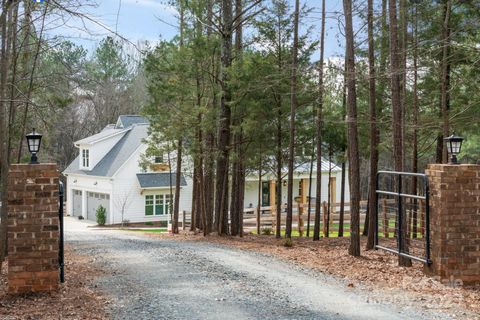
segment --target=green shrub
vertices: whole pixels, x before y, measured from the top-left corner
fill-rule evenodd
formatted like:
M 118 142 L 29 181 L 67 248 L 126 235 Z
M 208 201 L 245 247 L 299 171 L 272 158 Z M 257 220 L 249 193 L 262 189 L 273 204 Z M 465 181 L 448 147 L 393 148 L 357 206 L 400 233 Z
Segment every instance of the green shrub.
M 264 235 L 272 235 L 273 233 L 271 228 L 264 228 L 261 230 L 261 234 Z
M 103 226 L 105 225 L 106 221 L 106 209 L 101 205 L 97 208 L 96 213 L 96 221 L 98 225 Z
M 146 224 L 145 225 L 149 226 L 153 226 L 154 225 L 153 222 L 149 221 L 144 223 Z
M 284 240 L 284 244 L 282 244 L 286 247 L 293 247 L 293 242 L 291 238 L 287 238 Z

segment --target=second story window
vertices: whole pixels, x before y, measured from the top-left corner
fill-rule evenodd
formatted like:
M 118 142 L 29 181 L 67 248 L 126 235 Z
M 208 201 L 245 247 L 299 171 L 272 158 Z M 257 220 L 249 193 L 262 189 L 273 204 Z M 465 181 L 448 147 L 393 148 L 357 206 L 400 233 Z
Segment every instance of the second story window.
M 155 156 L 154 163 L 156 164 L 160 164 L 164 163 L 164 161 L 163 156 Z
M 82 166 L 85 168 L 89 168 L 89 149 L 82 149 Z

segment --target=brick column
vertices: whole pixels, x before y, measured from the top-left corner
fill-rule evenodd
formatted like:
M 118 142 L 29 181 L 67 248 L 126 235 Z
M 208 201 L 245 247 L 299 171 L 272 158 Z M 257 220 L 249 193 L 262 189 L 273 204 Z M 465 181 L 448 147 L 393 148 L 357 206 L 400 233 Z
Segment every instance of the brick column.
M 466 285 L 480 284 L 480 165 L 458 165 L 430 164 L 425 172 L 429 178 L 431 199 L 430 203 L 432 264 L 426 271 L 432 275 L 439 277 L 443 281 L 450 281 L 461 282 Z
M 59 233 L 58 228 L 58 208 L 59 173 L 56 164 L 40 164 L 36 165 L 24 164 L 15 164 L 10 167 L 7 190 L 8 228 L 8 292 L 13 293 L 22 293 L 57 290 L 59 281 L 58 256 Z

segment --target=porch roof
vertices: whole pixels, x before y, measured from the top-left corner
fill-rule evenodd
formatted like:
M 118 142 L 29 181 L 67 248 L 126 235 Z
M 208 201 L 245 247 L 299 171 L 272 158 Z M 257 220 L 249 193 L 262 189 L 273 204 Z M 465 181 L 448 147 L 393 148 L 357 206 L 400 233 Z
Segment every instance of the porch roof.
M 176 177 L 175 178 L 176 173 L 168 174 L 170 173 L 138 173 L 137 176 L 138 181 L 142 189 L 150 188 L 162 188 L 169 187 L 171 182 L 173 187 L 175 187 Z M 181 177 L 180 186 L 187 186 L 186 180 L 183 175 Z

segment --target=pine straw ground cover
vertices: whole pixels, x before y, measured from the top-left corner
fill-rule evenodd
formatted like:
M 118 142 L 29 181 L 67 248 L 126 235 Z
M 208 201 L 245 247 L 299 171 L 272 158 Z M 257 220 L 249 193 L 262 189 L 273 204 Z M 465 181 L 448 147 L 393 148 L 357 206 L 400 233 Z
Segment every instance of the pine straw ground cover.
M 38 293 L 26 295 L 9 295 L 6 293 L 7 287 L 6 279 L 7 269 L 6 263 L 4 263 L 1 269 L 0 280 L 0 319 L 5 320 L 22 319 L 40 319 L 44 320 L 73 319 L 83 319 L 100 320 L 109 318 L 104 311 L 106 300 L 95 288 L 92 281 L 95 276 L 102 275 L 99 271 L 94 268 L 91 262 L 91 257 L 80 256 L 72 251 L 72 249 L 66 246 L 65 258 L 66 264 L 65 268 L 66 276 L 66 282 L 61 284 L 58 292 L 46 293 Z
M 365 295 L 365 299 L 372 303 L 386 303 L 416 308 L 429 309 L 435 313 L 446 313 L 456 318 L 469 319 L 480 319 L 480 287 L 463 288 L 454 281 L 450 283 L 442 283 L 425 275 L 422 270 L 423 264 L 415 262 L 411 268 L 397 266 L 397 257 L 384 251 L 363 251 L 366 239 L 362 239 L 362 257 L 356 258 L 348 255 L 347 251 L 349 238 L 323 238 L 315 242 L 309 239 L 293 238 L 293 247 L 289 248 L 284 246 L 285 240 L 269 236 L 246 235 L 242 238 L 225 236 L 221 237 L 212 235 L 205 237 L 188 232 L 184 232 L 179 235 L 161 234 L 149 234 L 149 237 L 174 239 L 186 241 L 206 241 L 248 250 L 271 254 L 284 260 L 318 270 L 346 280 L 346 287 L 358 287 Z

